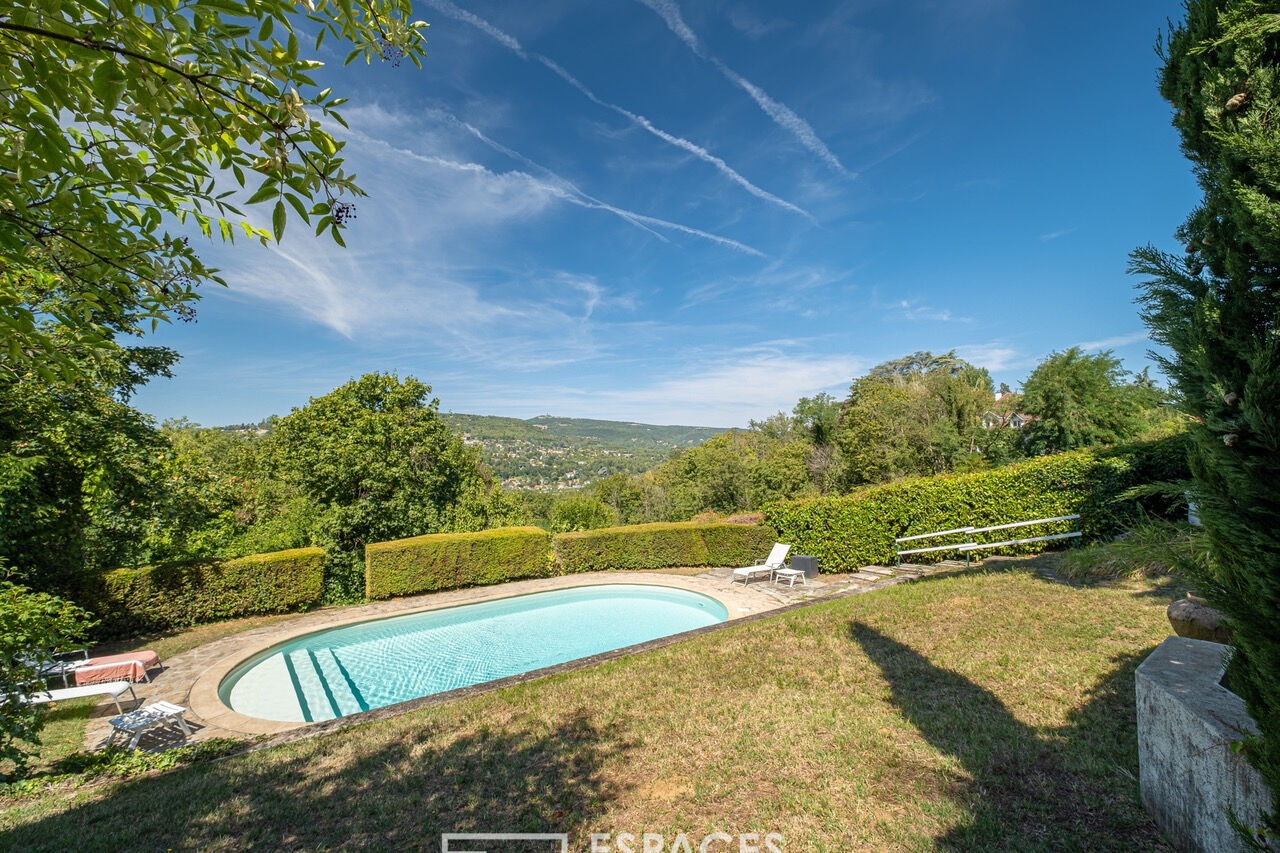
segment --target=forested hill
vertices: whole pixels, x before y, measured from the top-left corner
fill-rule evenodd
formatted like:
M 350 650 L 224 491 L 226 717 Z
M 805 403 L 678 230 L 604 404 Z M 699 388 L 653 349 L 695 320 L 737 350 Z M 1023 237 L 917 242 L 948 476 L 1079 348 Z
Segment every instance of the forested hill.
M 567 488 L 582 485 L 616 472 L 639 473 L 665 460 L 673 449 L 693 447 L 726 430 L 718 428 L 647 424 L 543 415 L 525 420 L 507 417 L 450 413 L 441 416 L 463 435 L 467 443 L 480 445 L 486 463 L 507 486 L 518 488 Z

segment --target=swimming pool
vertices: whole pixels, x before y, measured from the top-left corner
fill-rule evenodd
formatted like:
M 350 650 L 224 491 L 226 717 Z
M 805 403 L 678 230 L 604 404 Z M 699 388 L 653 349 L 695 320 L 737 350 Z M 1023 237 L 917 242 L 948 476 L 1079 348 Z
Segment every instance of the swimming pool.
M 655 585 L 609 584 L 549 591 L 364 622 L 308 634 L 262 652 L 234 669 L 218 686 L 221 701 L 239 714 L 275 721 L 317 722 L 488 681 L 726 621 L 729 613 L 719 601 L 698 593 Z

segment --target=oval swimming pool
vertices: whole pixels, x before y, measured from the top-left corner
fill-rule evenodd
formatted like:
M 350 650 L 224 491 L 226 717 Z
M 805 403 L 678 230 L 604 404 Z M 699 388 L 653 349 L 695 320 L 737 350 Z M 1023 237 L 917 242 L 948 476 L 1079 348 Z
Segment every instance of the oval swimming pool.
M 698 593 L 661 586 L 608 584 L 543 592 L 358 623 L 311 633 L 264 651 L 237 667 L 219 685 L 219 697 L 237 713 L 270 720 L 297 722 L 322 721 L 549 666 L 728 620 L 728 612 L 719 601 Z

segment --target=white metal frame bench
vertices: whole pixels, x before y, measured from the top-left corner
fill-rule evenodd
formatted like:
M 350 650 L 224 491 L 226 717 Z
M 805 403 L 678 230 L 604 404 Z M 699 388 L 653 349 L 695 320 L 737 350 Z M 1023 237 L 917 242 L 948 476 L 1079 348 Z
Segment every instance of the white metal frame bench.
M 24 695 L 22 700 L 31 704 L 40 704 L 94 696 L 110 696 L 114 702 L 119 713 L 123 713 L 119 697 L 127 691 L 136 703 L 137 697 L 130 682 L 124 681 L 115 681 L 88 685 L 39 691 Z
M 142 734 L 152 729 L 176 722 L 186 737 L 190 737 L 191 731 L 184 717 L 186 708 L 164 701 L 158 701 L 150 705 L 110 719 L 112 730 L 106 745 L 113 743 L 117 735 L 123 732 L 133 735 L 128 743 L 128 748 L 135 748 Z

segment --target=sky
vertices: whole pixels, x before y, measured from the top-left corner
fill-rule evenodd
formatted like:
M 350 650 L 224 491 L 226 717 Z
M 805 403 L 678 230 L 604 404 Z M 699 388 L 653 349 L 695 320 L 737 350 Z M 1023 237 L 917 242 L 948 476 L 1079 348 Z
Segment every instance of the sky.
M 744 426 L 822 391 L 843 399 L 853 378 L 881 362 L 920 350 L 954 351 L 1016 389 L 1043 357 L 1072 346 L 1113 352 L 1134 372 L 1150 364 L 1127 253 L 1148 242 L 1176 252 L 1173 232 L 1200 196 L 1156 88 L 1158 33 L 1182 12 L 1178 2 L 1044 4 L 1025 0 L 918 0 L 782 3 L 763 0 L 414 0 L 414 15 L 429 22 L 425 65 L 342 65 L 342 53 L 323 53 L 319 82 L 344 95 L 348 165 L 365 191 L 341 248 L 294 221 L 279 246 L 202 244 L 202 258 L 221 269 L 229 287 L 204 286 L 196 322 L 162 326 L 150 339 L 183 355 L 172 379 L 156 379 L 133 399 L 146 413 L 211 425 L 251 422 L 293 409 L 368 371 L 411 375 L 431 385 L 443 411 L 528 417 L 540 414 L 724 427 Z

